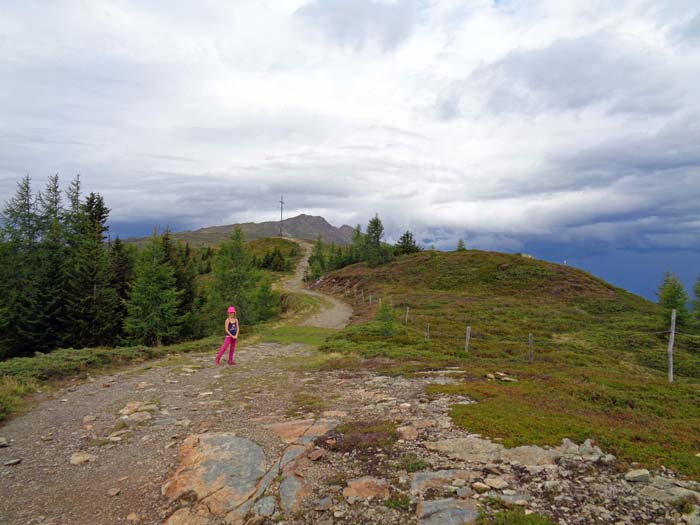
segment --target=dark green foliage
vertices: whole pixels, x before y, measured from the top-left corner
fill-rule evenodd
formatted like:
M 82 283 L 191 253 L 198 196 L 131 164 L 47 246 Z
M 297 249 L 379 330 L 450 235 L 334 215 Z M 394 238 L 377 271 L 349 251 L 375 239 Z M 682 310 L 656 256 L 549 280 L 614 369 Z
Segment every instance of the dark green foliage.
M 120 333 L 122 319 L 118 316 L 119 308 L 119 298 L 112 284 L 113 279 L 111 264 L 105 242 L 109 210 L 99 194 L 91 193 L 73 216 L 75 230 L 70 260 L 69 277 L 67 281 L 66 322 L 67 333 L 64 343 L 76 347 L 107 345 L 115 344 Z
M 234 305 L 237 309 L 239 319 L 243 325 L 258 323 L 279 314 L 280 295 L 272 290 L 271 284 L 253 264 L 253 255 L 247 247 L 241 229 L 236 227 L 228 241 L 222 243 L 214 260 L 213 269 L 213 278 L 210 286 L 205 313 L 207 317 L 205 322 L 209 330 L 218 332 L 225 316 L 227 306 Z
M 395 247 L 395 253 L 398 255 L 416 253 L 420 251 L 420 247 L 416 243 L 412 232 L 406 231 L 400 238 Z
M 130 285 L 133 281 L 135 260 L 137 256 L 136 252 L 136 248 L 125 244 L 118 237 L 110 244 L 109 254 L 113 287 L 119 300 L 117 308 L 117 317 L 122 320 L 126 318 L 128 294 Z M 115 334 L 120 338 L 123 336 L 123 322 Z
M 381 242 L 384 235 L 384 227 L 377 214 L 369 221 L 365 238 L 366 261 L 370 267 L 375 267 L 388 262 L 391 258 L 391 250 Z
M 457 244 L 456 251 L 460 252 L 462 251 L 466 251 L 466 247 L 463 239 L 460 238 Z
M 671 311 L 676 308 L 677 314 L 677 325 L 680 327 L 687 325 L 690 319 L 690 312 L 688 306 L 690 300 L 684 286 L 678 277 L 667 271 L 657 293 L 659 300 L 659 305 L 663 308 L 664 314 L 664 319 L 667 323 L 671 316 Z
M 177 337 L 180 329 L 181 318 L 178 313 L 178 309 L 182 293 L 177 288 L 173 269 L 166 261 L 162 241 L 155 233 L 144 251 L 140 254 L 135 273 L 135 278 L 129 297 L 127 308 L 128 313 L 125 322 L 125 330 L 131 342 L 155 346 L 160 346 L 163 342 L 172 341 Z
M 478 525 L 556 525 L 556 522 L 545 516 L 537 514 L 526 515 L 523 509 L 514 509 L 512 510 L 506 510 L 498 512 L 492 515 L 482 514 L 477 521 Z
M 380 324 L 380 330 L 382 335 L 386 336 L 390 336 L 394 335 L 396 328 L 394 312 L 391 306 L 387 302 L 383 302 L 376 311 L 375 318 Z

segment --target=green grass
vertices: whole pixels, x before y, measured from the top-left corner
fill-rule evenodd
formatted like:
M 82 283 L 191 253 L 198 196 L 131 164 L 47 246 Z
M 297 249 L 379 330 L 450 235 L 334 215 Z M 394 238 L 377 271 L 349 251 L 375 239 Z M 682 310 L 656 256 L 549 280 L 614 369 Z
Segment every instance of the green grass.
M 536 514 L 526 515 L 522 509 L 514 509 L 501 511 L 491 516 L 482 514 L 477 521 L 477 525 L 556 525 L 556 522 L 545 516 Z
M 579 442 L 592 437 L 605 450 L 629 462 L 636 461 L 651 467 L 663 465 L 700 479 L 700 400 L 700 349 L 694 339 L 678 337 L 675 355 L 677 382 L 670 386 L 666 380 L 666 347 L 665 322 L 657 305 L 577 269 L 507 254 L 473 251 L 446 254 L 432 251 L 399 258 L 396 262 L 372 270 L 360 263 L 329 274 L 334 290 L 346 288 L 345 300 L 354 301 L 353 287 L 393 305 L 393 329 L 387 337 L 387 319 L 375 320 L 376 306 L 355 303 L 361 322 L 331 335 L 321 349 L 329 354 L 346 356 L 345 361 L 336 357 L 331 364 L 353 368 L 372 369 L 387 374 L 408 374 L 451 366 L 460 367 L 464 380 L 458 385 L 436 386 L 431 390 L 472 396 L 481 402 L 453 407 L 452 415 L 457 425 L 493 438 L 502 438 L 505 445 L 535 444 L 552 445 L 566 436 Z M 508 384 L 485 380 L 485 374 L 498 371 L 514 374 L 519 382 Z M 529 333 L 534 334 L 535 362 L 527 363 Z M 469 354 L 464 353 L 465 326 L 472 326 Z M 403 326 L 406 306 L 410 308 L 408 326 Z M 430 339 L 425 333 L 430 322 Z
M 296 343 L 314 346 L 318 346 L 324 343 L 327 337 L 337 331 L 336 330 L 313 327 L 295 326 L 289 326 L 285 325 L 267 331 L 260 339 L 264 342 L 271 342 L 281 344 L 292 344 Z

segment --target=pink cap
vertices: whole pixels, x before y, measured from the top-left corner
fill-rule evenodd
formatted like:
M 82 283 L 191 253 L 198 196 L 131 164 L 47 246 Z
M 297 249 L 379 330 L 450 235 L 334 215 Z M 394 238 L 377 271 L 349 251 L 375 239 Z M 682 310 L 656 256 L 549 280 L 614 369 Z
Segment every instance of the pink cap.
M 234 306 L 230 306 L 227 311 L 229 312 L 227 313 L 234 313 L 236 312 L 236 308 Z

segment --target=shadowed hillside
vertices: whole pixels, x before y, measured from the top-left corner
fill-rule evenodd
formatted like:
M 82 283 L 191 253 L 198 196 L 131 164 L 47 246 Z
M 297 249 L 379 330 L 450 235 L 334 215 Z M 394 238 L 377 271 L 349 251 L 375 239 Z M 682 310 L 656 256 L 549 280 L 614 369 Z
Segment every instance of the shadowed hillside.
M 229 238 L 236 225 L 241 227 L 247 240 L 254 240 L 269 237 L 279 236 L 279 221 L 269 221 L 260 223 L 247 223 L 207 227 L 192 231 L 176 232 L 171 234 L 172 238 L 184 241 L 195 247 L 215 246 Z M 353 230 L 350 226 L 344 225 L 338 228 L 331 225 L 322 217 L 303 214 L 286 219 L 282 223 L 282 230 L 285 237 L 314 240 L 320 235 L 325 242 L 341 245 L 349 244 L 352 240 L 352 234 Z M 145 242 L 146 238 L 133 238 L 126 241 L 131 243 L 140 244 Z

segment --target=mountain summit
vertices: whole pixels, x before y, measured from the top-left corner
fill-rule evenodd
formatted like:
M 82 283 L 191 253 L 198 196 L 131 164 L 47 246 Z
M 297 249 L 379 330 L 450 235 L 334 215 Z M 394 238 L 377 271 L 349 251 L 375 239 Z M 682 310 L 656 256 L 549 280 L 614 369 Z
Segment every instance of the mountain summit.
M 227 239 L 236 226 L 241 226 L 247 240 L 253 240 L 266 237 L 274 237 L 279 236 L 280 221 L 268 221 L 260 223 L 246 223 L 207 227 L 192 231 L 174 232 L 172 237 L 189 243 L 193 247 L 211 246 L 216 245 Z M 314 240 L 320 235 L 324 242 L 330 242 L 341 245 L 350 244 L 352 240 L 353 228 L 347 225 L 335 227 L 328 223 L 323 217 L 301 214 L 282 221 L 282 230 L 283 236 L 303 239 Z M 139 242 L 144 239 L 131 239 L 130 241 Z

